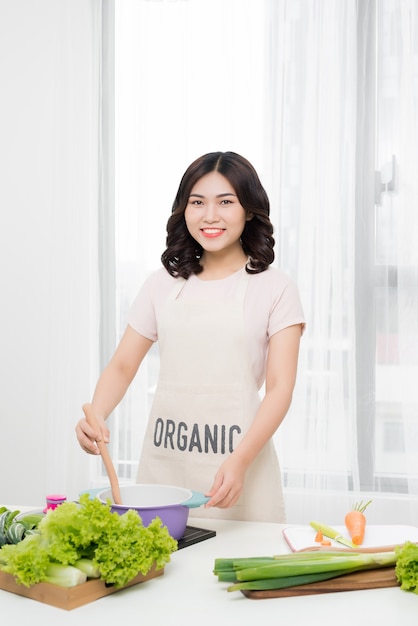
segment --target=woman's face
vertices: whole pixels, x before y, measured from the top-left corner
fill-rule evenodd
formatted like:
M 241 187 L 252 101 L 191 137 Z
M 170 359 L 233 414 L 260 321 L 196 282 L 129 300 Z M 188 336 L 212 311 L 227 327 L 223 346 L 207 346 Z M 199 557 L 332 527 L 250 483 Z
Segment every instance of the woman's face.
M 184 214 L 187 227 L 191 235 L 202 247 L 207 252 L 216 252 L 225 251 L 229 248 L 241 247 L 240 240 L 247 218 L 245 210 L 240 203 L 234 189 L 226 178 L 218 172 L 211 172 L 200 179 L 192 188 Z

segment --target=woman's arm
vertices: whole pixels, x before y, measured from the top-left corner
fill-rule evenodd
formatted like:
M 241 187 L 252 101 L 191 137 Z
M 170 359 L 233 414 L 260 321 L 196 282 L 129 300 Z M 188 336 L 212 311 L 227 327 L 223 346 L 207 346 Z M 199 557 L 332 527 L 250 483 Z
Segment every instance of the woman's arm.
M 266 392 L 255 417 L 249 429 L 237 447 L 228 459 L 222 464 L 217 473 L 213 484 L 207 495 L 212 497 L 206 506 L 216 506 L 222 508 L 231 507 L 236 503 L 243 489 L 246 471 L 268 441 L 274 434 L 286 415 L 290 406 L 296 379 L 300 340 L 301 336 L 301 326 L 297 324 L 286 328 L 272 336 L 269 342 L 266 375 Z
M 141 363 L 151 347 L 153 342 L 137 332 L 128 325 L 111 360 L 102 373 L 97 383 L 92 401 L 92 407 L 95 415 L 101 425 L 101 432 L 96 432 L 87 422 L 85 418 L 80 419 L 76 426 L 76 435 L 82 449 L 89 453 L 100 454 L 96 442 L 103 438 L 106 443 L 109 439 L 109 431 L 105 425 L 105 421 L 124 396 Z

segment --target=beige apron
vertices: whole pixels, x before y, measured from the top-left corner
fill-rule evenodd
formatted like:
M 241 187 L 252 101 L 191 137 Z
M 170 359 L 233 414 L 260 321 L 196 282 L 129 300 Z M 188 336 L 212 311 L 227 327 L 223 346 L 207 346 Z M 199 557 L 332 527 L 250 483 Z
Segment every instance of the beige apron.
M 136 482 L 178 485 L 204 493 L 211 487 L 216 472 L 222 463 L 235 448 L 253 420 L 260 402 L 256 381 L 252 370 L 244 322 L 244 301 L 249 275 L 242 269 L 234 292 L 224 299 L 195 297 L 181 294 L 186 281 L 179 278 L 158 323 L 160 362 L 159 380 L 144 440 Z M 190 516 L 270 522 L 284 522 L 285 518 L 279 466 L 273 443 L 269 441 L 247 471 L 244 490 L 237 504 L 229 509 L 199 507 L 190 509 Z

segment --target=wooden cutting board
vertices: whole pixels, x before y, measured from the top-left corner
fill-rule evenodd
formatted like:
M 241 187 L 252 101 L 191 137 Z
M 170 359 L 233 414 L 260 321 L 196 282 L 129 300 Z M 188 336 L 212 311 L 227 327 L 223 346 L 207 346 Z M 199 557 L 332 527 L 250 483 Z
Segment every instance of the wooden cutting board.
M 256 599 L 261 599 L 319 594 L 337 592 L 381 588 L 394 587 L 399 585 L 396 578 L 394 566 L 380 569 L 354 573 L 325 581 L 292 587 L 285 589 L 258 591 L 252 591 L 242 590 L 243 595 L 249 598 Z

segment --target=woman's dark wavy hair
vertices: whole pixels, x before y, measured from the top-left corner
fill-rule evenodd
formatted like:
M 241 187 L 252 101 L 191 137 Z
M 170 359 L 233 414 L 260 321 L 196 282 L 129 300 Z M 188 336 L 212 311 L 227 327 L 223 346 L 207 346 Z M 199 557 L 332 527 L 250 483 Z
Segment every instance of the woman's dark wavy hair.
M 181 180 L 172 208 L 172 213 L 167 222 L 166 248 L 161 257 L 162 264 L 172 276 L 187 278 L 192 274 L 199 274 L 203 269 L 199 262 L 203 252 L 202 248 L 190 234 L 187 228 L 184 215 L 192 189 L 199 179 L 211 172 L 218 172 L 226 178 L 232 186 L 243 208 L 251 219 L 247 221 L 241 237 L 242 249 L 249 258 L 245 271 L 251 274 L 265 271 L 274 260 L 274 246 L 273 227 L 269 217 L 271 204 L 254 168 L 248 160 L 233 152 L 213 152 L 201 156 L 188 167 Z

